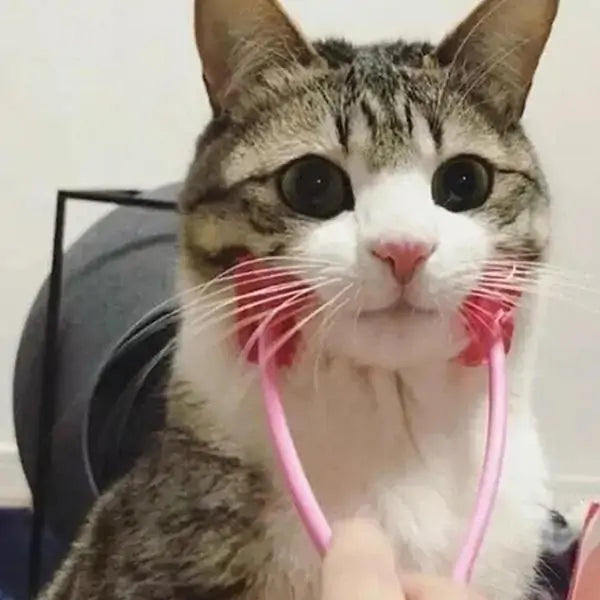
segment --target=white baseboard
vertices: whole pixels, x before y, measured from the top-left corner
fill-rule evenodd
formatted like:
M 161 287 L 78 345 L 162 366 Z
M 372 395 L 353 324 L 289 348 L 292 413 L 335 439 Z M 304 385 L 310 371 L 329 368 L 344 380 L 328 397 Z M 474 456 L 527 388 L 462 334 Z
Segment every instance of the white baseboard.
M 0 507 L 11 507 L 30 506 L 30 493 L 22 469 L 16 446 L 8 443 L 0 443 Z M 593 501 L 600 501 L 600 477 L 580 475 L 559 475 L 552 478 L 550 483 L 554 496 L 554 508 L 568 512 L 581 503 L 587 503 Z
M 30 493 L 22 470 L 17 448 L 14 444 L 0 443 L 0 507 L 24 507 L 30 505 Z

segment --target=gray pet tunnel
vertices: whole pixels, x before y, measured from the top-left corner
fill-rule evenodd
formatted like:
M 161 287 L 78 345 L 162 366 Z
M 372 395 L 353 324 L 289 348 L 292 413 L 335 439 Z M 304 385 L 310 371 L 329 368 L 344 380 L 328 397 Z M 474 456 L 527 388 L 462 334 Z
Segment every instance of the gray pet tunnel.
M 63 292 L 59 325 L 56 422 L 52 433 L 52 464 L 48 476 L 46 512 L 48 526 L 64 543 L 70 541 L 99 492 L 127 469 L 139 454 L 150 433 L 162 424 L 163 417 L 163 393 L 170 356 L 166 354 L 160 361 L 154 360 L 176 332 L 176 320 L 167 317 L 172 308 L 174 269 L 176 262 L 177 214 L 138 208 L 117 208 L 91 227 L 64 253 Z M 33 304 L 20 341 L 14 376 L 14 418 L 18 445 L 24 470 L 31 487 L 34 474 L 38 413 L 42 399 L 42 370 L 48 285 L 46 280 Z M 149 193 L 148 197 L 174 200 L 179 187 L 169 186 Z

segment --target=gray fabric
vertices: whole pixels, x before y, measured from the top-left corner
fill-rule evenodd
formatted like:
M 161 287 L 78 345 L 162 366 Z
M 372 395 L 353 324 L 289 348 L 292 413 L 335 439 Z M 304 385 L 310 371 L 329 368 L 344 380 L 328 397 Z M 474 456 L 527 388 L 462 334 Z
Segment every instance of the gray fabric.
M 89 229 L 66 253 L 64 263 L 64 282 L 59 333 L 58 407 L 56 424 L 53 434 L 54 452 L 49 494 L 48 512 L 50 525 L 60 534 L 70 538 L 96 495 L 86 455 L 86 423 L 91 399 L 102 369 L 129 329 L 147 313 L 173 295 L 174 268 L 176 263 L 176 239 L 177 217 L 174 213 L 119 207 Z M 34 303 L 23 333 L 16 364 L 14 386 L 15 424 L 22 460 L 29 479 L 32 473 L 36 434 L 34 426 L 42 396 L 41 383 L 45 312 L 47 289 L 46 282 Z M 180 186 L 172 185 L 147 193 L 145 197 L 173 199 Z

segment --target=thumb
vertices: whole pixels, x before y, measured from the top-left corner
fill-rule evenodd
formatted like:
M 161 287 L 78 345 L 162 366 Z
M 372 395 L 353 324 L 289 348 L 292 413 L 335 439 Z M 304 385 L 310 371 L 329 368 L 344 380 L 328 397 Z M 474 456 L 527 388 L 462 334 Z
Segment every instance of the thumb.
M 354 520 L 337 525 L 334 529 L 331 547 L 324 561 L 322 576 L 322 600 L 362 600 L 369 598 L 380 600 L 403 600 L 404 596 L 396 573 L 393 550 L 390 544 L 379 527 L 370 521 Z
M 474 592 L 463 585 L 457 584 L 448 579 L 417 574 L 415 575 L 406 575 L 402 576 L 402 583 L 405 594 L 408 600 L 483 600 Z

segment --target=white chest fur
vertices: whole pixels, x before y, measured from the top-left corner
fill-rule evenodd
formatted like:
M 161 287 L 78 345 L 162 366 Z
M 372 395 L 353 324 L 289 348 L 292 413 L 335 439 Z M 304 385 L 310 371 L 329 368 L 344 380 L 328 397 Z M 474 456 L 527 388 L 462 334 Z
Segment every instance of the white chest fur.
M 377 518 L 395 543 L 400 568 L 445 574 L 450 572 L 467 526 L 481 465 L 486 421 L 485 372 L 447 365 L 396 374 L 382 369 L 357 367 L 348 360 L 321 357 L 316 368 L 314 356 L 306 356 L 292 371 L 282 375 L 280 385 L 290 426 L 304 466 L 316 494 L 330 520 L 360 515 Z M 473 581 L 489 600 L 519 600 L 531 583 L 539 549 L 541 528 L 546 517 L 545 469 L 529 404 L 512 386 L 518 398 L 511 406 L 509 443 L 501 487 L 492 522 Z M 246 379 L 249 371 L 234 360 L 227 344 L 213 344 L 186 337 L 184 327 L 177 366 L 208 401 L 211 419 L 235 445 L 236 450 L 266 464 L 278 481 L 264 427 L 256 378 Z M 274 553 L 266 599 L 314 598 L 318 579 L 318 559 L 298 521 L 282 486 L 267 517 Z
M 361 514 L 377 518 L 395 542 L 401 568 L 449 574 L 465 533 L 479 475 L 485 432 L 485 398 L 470 405 L 461 397 L 452 395 L 451 373 L 438 374 L 446 383 L 447 396 L 429 397 L 422 401 L 397 375 L 374 370 L 356 371 L 347 363 L 333 361 L 320 376 L 319 392 L 315 394 L 312 380 L 304 386 L 297 380 L 287 383 L 289 418 L 307 473 L 330 520 Z M 534 426 L 526 409 L 520 407 L 511 414 L 511 434 L 502 485 L 493 520 L 475 575 L 475 582 L 488 598 L 516 599 L 522 597 L 531 579 L 539 548 L 541 528 L 545 518 L 544 468 Z M 287 506 L 272 523 L 276 544 L 282 550 L 278 557 L 280 571 L 295 573 L 296 586 L 314 579 L 314 554 L 298 524 L 295 514 Z M 431 372 L 425 386 L 415 381 L 415 388 L 422 387 L 434 394 L 440 382 Z M 476 382 L 462 381 L 465 393 Z

